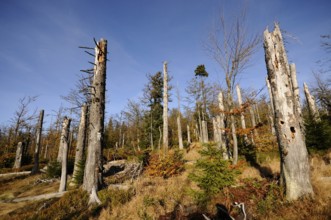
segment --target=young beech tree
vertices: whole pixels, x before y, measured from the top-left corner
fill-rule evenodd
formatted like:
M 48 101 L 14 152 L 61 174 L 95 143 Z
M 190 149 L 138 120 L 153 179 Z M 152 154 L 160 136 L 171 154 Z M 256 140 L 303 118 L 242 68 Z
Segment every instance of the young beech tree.
M 260 42 L 260 38 L 256 35 L 250 36 L 245 23 L 246 21 L 246 14 L 244 9 L 241 14 L 232 17 L 232 22 L 228 23 L 224 17 L 224 14 L 221 14 L 215 28 L 210 34 L 209 40 L 206 45 L 207 51 L 220 66 L 224 73 L 227 88 L 226 95 L 227 100 L 226 101 L 230 112 L 233 111 L 234 106 L 233 95 L 234 85 L 236 84 L 238 75 L 245 69 L 256 50 Z M 230 125 L 233 142 L 233 164 L 236 164 L 238 159 L 238 148 L 235 121 L 234 117 L 231 113 L 230 120 Z
M 285 187 L 286 197 L 289 200 L 295 200 L 303 196 L 312 195 L 313 191 L 310 179 L 310 171 L 307 148 L 306 147 L 304 135 L 300 124 L 301 120 L 300 114 L 297 110 L 295 92 L 293 86 L 293 81 L 284 46 L 281 33 L 278 25 L 276 24 L 273 32 L 270 33 L 267 29 L 264 32 L 264 39 L 265 59 L 274 107 L 275 126 L 281 159 L 281 184 Z
M 102 158 L 102 147 L 104 132 L 105 99 L 106 83 L 106 72 L 107 50 L 107 40 L 101 39 L 97 44 L 95 48 L 95 53 L 94 74 L 93 83 L 91 89 L 91 101 L 89 119 L 89 128 L 88 145 L 83 184 L 83 189 L 90 193 L 90 198 L 89 203 L 101 203 L 97 195 L 97 191 L 102 183 L 102 173 L 103 169 Z

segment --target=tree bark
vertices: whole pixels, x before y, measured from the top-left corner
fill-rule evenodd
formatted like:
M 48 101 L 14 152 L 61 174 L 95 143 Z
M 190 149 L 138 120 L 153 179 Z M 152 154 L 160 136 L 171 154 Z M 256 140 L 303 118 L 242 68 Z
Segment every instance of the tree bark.
M 230 155 L 228 151 L 229 147 L 226 146 L 226 143 L 225 125 L 224 121 L 225 119 L 224 109 L 225 111 L 223 100 L 223 94 L 221 91 L 218 95 L 219 111 L 220 109 L 219 117 L 217 117 L 217 126 L 220 139 L 219 140 L 220 149 L 222 150 L 223 154 L 223 159 L 228 160 L 230 157 Z
M 78 129 L 77 142 L 75 157 L 75 161 L 74 165 L 73 176 L 71 183 L 74 184 L 75 184 L 78 172 L 79 172 L 79 169 L 81 169 L 80 164 L 82 163 L 83 159 L 84 151 L 85 147 L 86 139 L 87 116 L 88 108 L 87 104 L 84 104 L 81 109 L 81 115 L 79 127 Z
M 242 100 L 241 91 L 239 85 L 236 85 L 236 89 L 238 101 L 239 107 L 242 108 L 242 103 L 243 105 Z M 241 125 L 241 126 L 243 130 L 246 129 L 246 125 L 245 121 L 244 112 L 241 111 L 240 115 Z M 244 136 L 244 144 L 247 146 L 249 144 L 247 134 L 242 135 Z
M 187 140 L 190 145 L 191 142 L 190 129 L 190 127 L 191 126 L 187 125 Z
M 208 136 L 208 132 L 207 121 L 203 120 L 202 121 L 202 138 L 203 138 L 202 142 L 204 143 L 208 143 L 209 140 Z
M 320 120 L 319 112 L 318 111 L 316 105 L 315 98 L 310 94 L 309 89 L 306 83 L 304 83 L 304 91 L 307 102 L 309 113 L 311 117 L 315 122 L 319 122 Z
M 103 168 L 102 163 L 102 145 L 104 133 L 105 96 L 106 80 L 106 72 L 107 50 L 107 40 L 101 39 L 98 44 L 95 48 L 95 56 L 94 77 L 91 91 L 92 95 L 89 118 L 89 137 L 87 153 L 84 176 L 83 189 L 87 191 L 90 195 L 89 204 L 96 203 L 100 204 L 101 203 L 96 193 L 102 183 L 102 172 Z
M 163 127 L 163 148 L 165 153 L 167 153 L 168 149 L 168 74 L 167 67 L 167 63 L 166 60 L 163 64 L 163 75 L 164 73 L 163 84 L 164 88 L 163 89 Z
M 290 72 L 286 54 L 279 26 L 275 23 L 275 30 L 271 33 L 266 29 L 264 33 L 264 40 L 265 58 L 274 106 L 276 133 L 280 152 L 281 162 L 281 184 L 283 184 L 286 194 L 286 198 L 289 200 L 295 200 L 303 196 L 309 195 L 313 195 L 313 191 L 310 179 L 310 170 L 307 151 L 303 133 L 300 126 L 300 117 L 297 112 L 295 102 L 295 97 L 292 85 Z
M 269 109 L 269 117 L 271 125 L 271 131 L 274 136 L 276 132 L 275 133 L 274 117 L 275 112 L 274 111 L 273 97 L 272 96 L 270 83 L 268 77 L 266 77 L 266 83 L 268 90 L 270 101 L 270 105 L 268 105 Z
M 21 168 L 22 162 L 23 149 L 22 142 L 19 142 L 17 146 L 16 156 L 15 158 L 15 162 L 13 167 L 14 169 L 18 169 Z
M 31 172 L 31 174 L 35 174 L 39 172 L 39 158 L 41 142 L 42 129 L 44 113 L 44 110 L 41 110 L 40 113 L 38 123 L 36 137 L 36 143 L 34 155 L 34 166 Z
M 66 116 L 63 121 L 62 128 L 61 138 L 60 141 L 60 148 L 62 148 L 62 152 L 63 154 L 61 158 L 62 158 L 62 160 L 61 179 L 59 188 L 59 192 L 63 192 L 66 191 L 67 175 L 67 163 L 68 155 L 69 141 L 70 127 L 71 119 L 68 119 Z
M 179 149 L 183 150 L 182 149 L 184 148 L 183 145 L 182 133 L 181 124 L 180 116 L 178 116 L 177 119 L 178 133 L 179 145 Z

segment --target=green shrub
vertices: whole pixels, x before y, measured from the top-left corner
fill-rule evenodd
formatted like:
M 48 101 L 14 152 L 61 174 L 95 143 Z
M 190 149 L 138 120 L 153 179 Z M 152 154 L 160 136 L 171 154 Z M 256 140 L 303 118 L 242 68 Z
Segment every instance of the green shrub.
M 189 179 L 197 183 L 200 189 L 201 190 L 190 190 L 193 196 L 197 202 L 201 207 L 205 207 L 208 203 L 208 201 L 225 187 L 233 185 L 235 182 L 235 178 L 239 173 L 239 171 L 231 167 L 228 161 L 224 160 L 223 157 L 222 152 L 214 146 L 210 145 L 205 145 L 205 147 L 200 153 L 202 158 L 198 160 L 192 173 L 189 174 Z
M 78 168 L 77 172 L 76 173 L 73 177 L 73 180 L 76 185 L 81 185 L 83 183 L 84 175 L 85 166 L 85 162 L 86 161 L 82 160 L 80 161 L 79 161 L 77 166 Z
M 321 116 L 321 121 L 317 122 L 309 118 L 305 120 L 306 144 L 308 148 L 310 151 L 319 150 L 326 150 L 330 148 L 331 148 L 331 118 L 328 118 L 328 116 Z
M 54 161 L 50 161 L 47 167 L 46 176 L 49 178 L 57 178 L 61 176 L 61 163 L 55 160 Z

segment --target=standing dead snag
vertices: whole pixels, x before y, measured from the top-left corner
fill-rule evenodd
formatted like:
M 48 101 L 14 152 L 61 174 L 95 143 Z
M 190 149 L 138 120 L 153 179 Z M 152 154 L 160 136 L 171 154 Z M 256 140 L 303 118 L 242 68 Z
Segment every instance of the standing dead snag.
M 264 33 L 264 40 L 265 58 L 269 81 L 270 83 L 274 107 L 275 119 L 275 126 L 281 159 L 281 182 L 284 186 L 286 194 L 286 198 L 289 200 L 295 200 L 303 196 L 312 195 L 313 191 L 310 179 L 310 169 L 308 159 L 308 155 L 304 137 L 300 124 L 300 116 L 296 110 L 295 95 L 293 90 L 291 77 L 286 53 L 285 51 L 279 26 L 275 23 L 275 30 L 271 33 L 266 29 Z
M 21 168 L 22 162 L 23 149 L 22 142 L 19 142 L 17 146 L 17 148 L 15 160 L 13 168 L 16 169 L 17 169 Z
M 38 122 L 37 130 L 36 135 L 36 143 L 34 155 L 34 166 L 31 172 L 31 174 L 35 174 L 39 172 L 39 159 L 40 149 L 41 139 L 42 129 L 44 113 L 44 110 L 41 110 Z
M 219 140 L 220 149 L 222 150 L 223 155 L 223 159 L 227 160 L 231 157 L 230 156 L 228 149 L 228 146 L 226 146 L 225 128 L 225 124 L 224 122 L 225 116 L 224 111 L 223 94 L 221 91 L 218 95 L 218 100 L 220 113 L 218 117 L 217 118 L 217 125 Z
M 163 83 L 164 88 L 163 89 L 163 105 L 164 103 L 163 110 L 163 146 L 164 152 L 167 152 L 168 150 L 168 76 L 167 67 L 167 63 L 166 60 L 163 64 L 163 72 L 164 76 Z
M 320 121 L 320 118 L 319 113 L 317 109 L 315 99 L 310 93 L 307 85 L 304 82 L 304 91 L 307 102 L 309 113 L 312 119 L 316 122 Z
M 87 117 L 88 108 L 87 104 L 84 104 L 81 109 L 81 115 L 79 127 L 78 129 L 77 142 L 75 157 L 75 160 L 73 174 L 72 182 L 70 183 L 75 184 L 77 181 L 77 175 L 79 171 L 81 162 L 83 161 L 83 154 L 85 147 L 86 137 Z
M 60 143 L 60 148 L 62 148 L 62 160 L 61 179 L 59 188 L 59 192 L 62 192 L 66 190 L 67 176 L 67 163 L 68 155 L 69 139 L 70 127 L 71 119 L 68 119 L 66 116 L 63 121 L 62 128 Z
M 238 100 L 239 108 L 241 108 L 243 103 L 242 104 L 242 100 L 241 91 L 239 85 L 236 85 L 237 96 Z M 240 114 L 241 125 L 243 130 L 247 129 L 246 128 L 246 124 L 245 121 L 244 113 L 242 110 Z M 247 134 L 244 134 L 244 142 L 245 146 L 249 145 L 248 140 Z
M 85 166 L 84 178 L 83 183 L 83 189 L 90 193 L 90 198 L 89 203 L 101 203 L 96 193 L 102 183 L 102 172 L 103 168 L 102 159 L 102 145 L 104 133 L 104 123 L 105 101 L 106 75 L 107 47 L 107 40 L 101 39 L 97 44 L 95 48 L 95 55 L 94 74 L 93 83 L 91 89 L 91 101 L 89 117 L 89 132 L 87 154 Z

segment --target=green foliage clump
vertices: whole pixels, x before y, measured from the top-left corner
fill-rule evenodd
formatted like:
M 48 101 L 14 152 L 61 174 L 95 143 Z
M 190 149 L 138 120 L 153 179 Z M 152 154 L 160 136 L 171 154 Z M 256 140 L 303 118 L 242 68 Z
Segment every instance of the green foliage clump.
M 208 77 L 208 73 L 205 69 L 205 65 L 201 64 L 203 65 L 198 65 L 196 69 L 195 70 L 195 76 L 197 76 Z
M 239 173 L 239 171 L 231 167 L 228 161 L 224 160 L 223 157 L 222 152 L 214 146 L 210 145 L 205 145 L 205 147 L 200 153 L 202 157 L 196 162 L 194 172 L 190 173 L 189 177 L 192 181 L 196 182 L 198 186 L 201 190 L 192 190 L 193 197 L 196 199 L 197 203 L 201 206 L 206 206 L 209 200 L 224 188 L 233 185 L 235 182 L 235 178 Z
M 85 160 L 80 160 L 82 161 L 79 161 L 77 165 L 78 169 L 76 173 L 73 177 L 74 180 L 73 180 L 76 185 L 81 185 L 83 182 L 84 175 L 85 165 Z
M 61 176 L 61 163 L 55 160 L 52 161 L 51 160 L 47 167 L 46 176 L 49 178 L 57 178 Z
M 184 164 L 183 155 L 180 151 L 176 150 L 177 151 L 169 151 L 167 155 L 163 156 L 158 154 L 154 154 L 150 156 L 149 160 L 149 164 L 146 169 L 146 173 L 151 176 L 159 176 L 164 178 L 168 178 L 172 176 L 176 175 L 180 173 L 184 170 Z
M 319 150 L 326 150 L 330 148 L 331 148 L 331 117 L 326 116 L 322 116 L 320 121 L 315 121 L 310 118 L 305 120 L 306 144 L 307 146 L 310 151 Z

